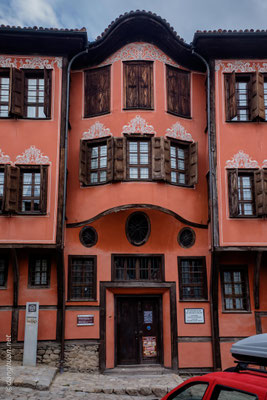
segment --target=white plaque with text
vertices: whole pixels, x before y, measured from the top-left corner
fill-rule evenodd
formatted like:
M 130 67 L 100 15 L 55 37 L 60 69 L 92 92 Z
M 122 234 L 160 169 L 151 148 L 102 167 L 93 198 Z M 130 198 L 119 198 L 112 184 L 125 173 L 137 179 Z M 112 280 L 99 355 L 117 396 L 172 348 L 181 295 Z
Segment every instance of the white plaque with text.
M 201 324 L 205 323 L 204 313 L 204 309 L 202 308 L 187 308 L 184 310 L 185 316 L 185 323 L 190 324 Z

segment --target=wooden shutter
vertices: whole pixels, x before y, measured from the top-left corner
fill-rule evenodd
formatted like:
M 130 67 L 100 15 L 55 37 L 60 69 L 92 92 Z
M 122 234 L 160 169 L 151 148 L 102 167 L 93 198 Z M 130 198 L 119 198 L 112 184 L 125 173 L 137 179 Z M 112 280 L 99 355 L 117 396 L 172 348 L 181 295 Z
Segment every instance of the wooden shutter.
M 188 185 L 191 186 L 197 184 L 198 180 L 198 143 L 196 142 L 192 143 L 191 142 L 189 146 L 188 165 Z
M 126 179 L 126 138 L 122 137 L 124 138 L 114 138 L 114 178 L 112 178 L 116 181 L 121 181 Z
M 41 165 L 40 169 L 40 173 L 41 181 L 40 179 L 41 184 L 40 201 L 40 209 L 41 213 L 46 213 L 47 209 L 47 200 L 48 182 L 48 167 L 43 165 Z
M 235 72 L 233 72 L 229 75 L 225 75 L 225 99 L 226 121 L 230 121 L 237 116 L 237 109 L 236 88 L 236 81 Z
M 164 166 L 164 137 L 154 137 L 151 139 L 152 143 L 152 179 L 155 180 L 163 180 L 165 175 Z
M 19 204 L 19 196 L 20 174 L 20 170 L 18 167 L 14 167 L 10 165 L 6 165 L 5 168 L 5 189 L 4 200 L 3 211 L 5 212 L 14 213 L 18 212 Z
M 79 167 L 79 180 L 82 185 L 87 185 L 88 183 L 88 164 L 87 166 L 88 160 L 88 148 L 87 141 L 83 140 L 80 140 L 80 148 Z
M 140 108 L 152 108 L 153 90 L 152 86 L 153 78 L 153 72 L 152 63 L 141 63 L 139 66 L 138 92 L 138 104 Z
M 107 113 L 110 111 L 110 66 L 105 67 L 91 70 L 85 71 L 85 109 L 84 116 L 87 117 Z
M 266 217 L 267 215 L 267 169 L 263 169 L 262 172 L 263 189 L 264 198 L 263 209 L 263 213 Z
M 190 116 L 190 73 L 186 71 L 180 70 L 180 69 L 167 66 L 167 110 L 173 113 L 184 116 Z
M 164 139 L 164 171 L 165 175 L 164 179 L 168 182 L 171 182 L 171 171 L 170 154 L 170 140 L 166 139 Z
M 258 170 L 254 172 L 255 197 L 256 213 L 257 216 L 260 216 L 267 215 L 267 169 L 262 169 L 264 170 Z
M 124 66 L 124 89 L 125 95 L 124 104 L 125 108 L 129 109 L 130 108 L 138 108 L 138 102 L 139 94 L 138 96 L 139 84 L 139 65 L 137 64 L 131 64 L 125 63 Z
M 229 205 L 229 209 L 230 217 L 234 217 L 238 216 L 239 212 L 238 190 L 238 172 L 237 168 L 232 170 L 228 170 L 228 185 Z
M 52 84 L 51 80 L 52 74 L 52 70 L 47 70 L 45 67 L 44 70 L 44 113 L 47 118 L 51 118 L 51 92 Z
M 112 181 L 113 179 L 113 138 L 109 138 L 108 140 L 107 138 L 107 182 Z
M 249 84 L 249 102 L 250 116 L 250 120 L 253 121 L 265 120 L 265 116 L 264 95 L 264 75 L 258 72 L 254 72 L 256 73 L 251 74 L 251 76 Z
M 10 73 L 10 83 L 9 104 L 9 114 L 19 116 L 23 117 L 24 113 L 24 72 L 21 70 L 15 68 L 11 68 Z

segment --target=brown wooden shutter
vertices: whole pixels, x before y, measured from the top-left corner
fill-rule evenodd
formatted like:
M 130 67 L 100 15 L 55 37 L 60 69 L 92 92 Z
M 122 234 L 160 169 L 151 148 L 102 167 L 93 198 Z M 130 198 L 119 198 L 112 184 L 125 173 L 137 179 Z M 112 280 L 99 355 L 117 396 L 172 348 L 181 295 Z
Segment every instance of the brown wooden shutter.
M 79 179 L 80 183 L 84 185 L 88 185 L 88 148 L 87 141 L 83 140 L 80 140 L 80 148 L 79 167 Z
M 188 176 L 188 185 L 191 186 L 197 184 L 198 180 L 198 143 L 196 142 L 192 143 L 191 142 L 189 146 L 188 165 L 189 163 L 188 168 L 189 173 Z
M 126 179 L 126 138 L 122 137 L 124 138 L 114 138 L 114 181 L 121 181 Z
M 164 178 L 167 182 L 171 182 L 171 171 L 170 154 L 170 140 L 166 139 L 164 139 L 164 170 L 165 174 Z
M 41 184 L 40 203 L 40 210 L 42 213 L 46 213 L 47 209 L 47 200 L 48 182 L 48 167 L 43 165 L 42 164 L 40 168 Z
M 3 211 L 5 212 L 14 213 L 18 212 L 19 204 L 19 196 L 20 174 L 20 170 L 18 167 L 14 167 L 10 165 L 6 165 L 5 168 L 5 189 L 4 200 Z
M 15 68 L 11 68 L 10 73 L 10 83 L 9 104 L 9 114 L 19 116 L 23 117 L 24 113 L 24 72 L 21 70 Z
M 239 212 L 238 188 L 238 172 L 237 168 L 232 170 L 228 170 L 228 185 L 229 205 L 229 209 L 230 217 L 234 217 L 238 216 Z
M 235 72 L 233 72 L 229 75 L 225 75 L 225 100 L 226 120 L 230 121 L 237 116 L 237 109 L 236 88 L 236 81 Z
M 262 172 L 263 189 L 264 199 L 263 209 L 263 213 L 266 217 L 267 215 L 267 169 L 263 169 Z
M 152 179 L 155 180 L 163 180 L 165 175 L 164 166 L 164 137 L 154 137 L 151 139 L 152 143 Z
M 256 73 L 251 74 L 251 76 L 249 84 L 249 102 L 250 116 L 250 120 L 253 121 L 265 120 L 265 116 L 264 95 L 264 75 L 258 72 L 254 72 Z
M 256 170 L 258 171 L 254 171 L 254 177 L 255 195 L 256 215 L 258 216 L 262 216 L 264 213 L 264 202 L 263 181 L 263 175 L 262 170 Z
M 110 111 L 110 66 L 105 67 L 91 70 L 85 71 L 85 109 L 84 116 L 87 117 L 107 113 Z
M 139 94 L 138 103 L 140 108 L 152 108 L 153 91 L 152 87 L 153 77 L 153 67 L 152 63 L 148 63 L 144 64 L 143 63 L 139 65 L 139 70 L 138 91 L 138 96 Z
M 47 70 L 45 67 L 44 69 L 44 114 L 45 114 L 47 118 L 51 118 L 51 93 L 52 83 L 51 79 L 52 75 L 52 70 Z
M 107 138 L 107 182 L 112 181 L 113 179 L 113 138 L 109 138 L 108 140 Z
M 138 92 L 139 88 L 139 65 L 135 64 L 126 64 L 125 62 L 124 67 L 124 85 L 125 99 L 124 104 L 125 108 L 138 108 L 138 102 L 139 96 Z
M 186 71 L 180 70 L 180 69 L 167 66 L 167 107 L 168 111 L 179 115 L 186 116 L 190 117 L 190 73 Z

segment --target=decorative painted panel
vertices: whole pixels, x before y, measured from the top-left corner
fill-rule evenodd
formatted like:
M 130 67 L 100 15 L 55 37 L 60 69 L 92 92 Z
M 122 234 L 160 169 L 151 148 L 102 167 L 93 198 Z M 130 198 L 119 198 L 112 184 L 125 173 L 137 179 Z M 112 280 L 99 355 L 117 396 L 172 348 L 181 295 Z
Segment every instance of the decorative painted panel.
M 122 129 L 122 134 L 126 134 L 124 133 L 131 134 L 136 134 L 134 133 L 143 134 L 151 134 L 156 135 L 156 131 L 155 131 L 153 126 L 148 124 L 145 119 L 144 120 L 141 116 L 137 115 L 136 117 L 132 119 L 128 125 L 124 125 Z
M 0 67 L 4 68 L 8 68 L 13 67 L 20 69 L 20 68 L 31 69 L 42 69 L 46 68 L 49 69 L 53 69 L 56 64 L 58 68 L 62 68 L 62 58 L 60 57 L 51 58 L 35 57 L 30 58 L 26 57 L 21 57 L 15 58 L 8 56 L 0 56 Z
M 238 73 L 248 73 L 258 71 L 263 73 L 267 72 L 267 63 L 253 62 L 251 62 L 243 60 L 233 60 L 225 62 L 221 60 L 216 60 L 215 65 L 215 70 L 218 71 L 222 68 L 222 72 L 225 73 L 230 73 L 234 71 Z
M 4 153 L 0 148 L 0 164 L 6 164 L 11 163 L 10 158 L 9 156 L 4 154 Z
M 250 158 L 248 154 L 244 153 L 243 149 L 242 151 L 241 149 L 239 152 L 235 154 L 231 160 L 227 160 L 226 164 L 226 168 L 259 168 L 259 165 L 257 161 Z
M 45 164 L 51 164 L 51 163 L 48 156 L 44 156 L 39 149 L 38 149 L 34 146 L 29 147 L 31 148 L 26 149 L 24 153 L 22 155 L 18 155 L 16 158 L 15 164 L 38 164 L 36 165 Z
M 177 123 L 173 124 L 172 127 L 167 129 L 166 132 L 165 136 L 167 137 L 171 137 L 177 139 L 194 142 L 194 141 L 191 134 L 188 132 L 186 130 L 178 121 Z
M 82 136 L 82 139 L 92 139 L 104 137 L 109 136 L 113 136 L 109 128 L 105 128 L 104 124 L 103 124 L 98 121 L 88 129 L 88 131 L 84 132 Z
M 160 49 L 153 45 L 148 43 L 130 43 L 123 47 L 111 56 L 106 59 L 100 66 L 111 64 L 117 61 L 145 60 L 150 61 L 158 61 L 174 66 L 181 67 L 176 63 L 169 57 L 163 53 Z

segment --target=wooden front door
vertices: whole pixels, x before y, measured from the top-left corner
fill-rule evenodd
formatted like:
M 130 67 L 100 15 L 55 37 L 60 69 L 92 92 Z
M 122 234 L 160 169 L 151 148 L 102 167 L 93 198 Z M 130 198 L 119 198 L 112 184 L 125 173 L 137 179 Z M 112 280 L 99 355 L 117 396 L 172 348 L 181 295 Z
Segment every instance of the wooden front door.
M 117 365 L 142 364 L 161 363 L 161 332 L 162 330 L 160 314 L 160 297 L 143 297 L 135 296 L 129 297 L 117 296 L 117 338 L 116 342 L 117 356 Z

